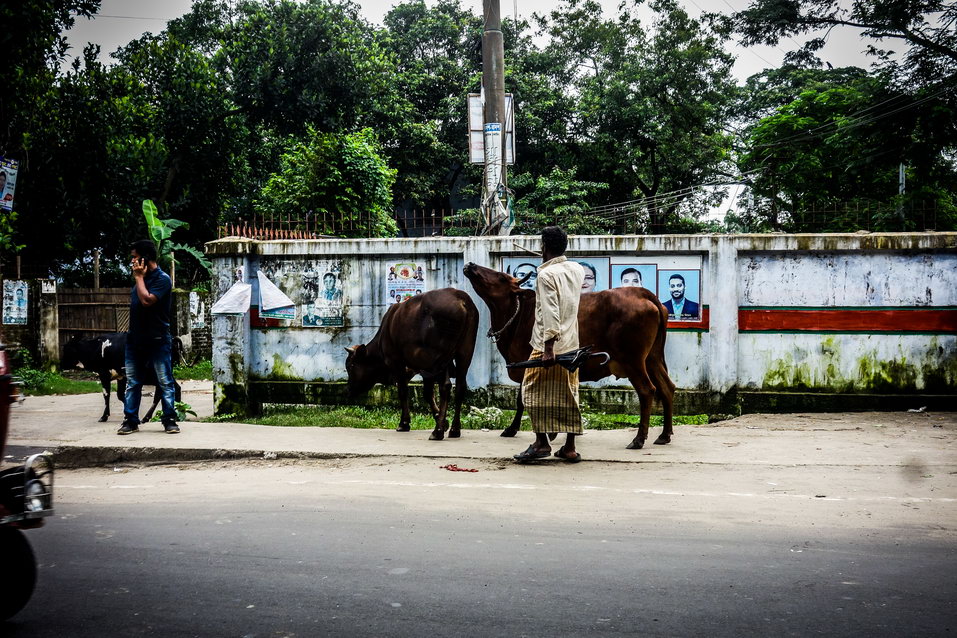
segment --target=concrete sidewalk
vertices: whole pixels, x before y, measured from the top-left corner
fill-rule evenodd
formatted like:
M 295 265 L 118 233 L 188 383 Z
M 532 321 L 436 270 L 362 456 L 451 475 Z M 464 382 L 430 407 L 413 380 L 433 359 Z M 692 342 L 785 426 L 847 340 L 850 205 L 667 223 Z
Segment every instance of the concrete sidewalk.
M 168 462 L 244 458 L 426 457 L 439 459 L 507 462 L 530 443 L 534 436 L 525 430 L 513 438 L 502 438 L 499 431 L 463 430 L 462 438 L 428 441 L 429 431 L 398 432 L 378 429 L 276 427 L 233 423 L 181 422 L 182 434 L 166 435 L 159 423 L 144 424 L 137 434 L 117 436 L 123 409 L 114 396 L 111 402 L 112 416 L 107 423 L 98 422 L 104 403 L 100 394 L 66 396 L 30 397 L 21 405 L 12 407 L 7 457 L 42 449 L 54 452 L 58 467 L 82 467 L 127 462 Z M 896 413 L 749 415 L 707 426 L 676 426 L 672 444 L 665 446 L 650 445 L 661 429 L 653 429 L 644 450 L 625 450 L 636 430 L 589 431 L 579 440 L 578 449 L 585 461 L 645 463 L 844 466 L 957 467 L 957 413 Z M 184 399 L 202 418 L 212 414 L 212 383 L 185 381 L 183 385 Z

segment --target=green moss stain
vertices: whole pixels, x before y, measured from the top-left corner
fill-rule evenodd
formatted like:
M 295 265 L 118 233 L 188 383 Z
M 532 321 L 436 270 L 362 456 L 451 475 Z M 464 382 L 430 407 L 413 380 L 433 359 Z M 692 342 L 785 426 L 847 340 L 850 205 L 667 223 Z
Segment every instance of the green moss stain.
M 268 378 L 278 380 L 299 380 L 300 378 L 295 373 L 290 365 L 284 360 L 280 354 L 274 352 L 273 357 L 273 366 Z
M 808 391 L 842 393 L 851 392 L 874 393 L 918 393 L 951 394 L 957 386 L 957 352 L 940 346 L 934 337 L 921 361 L 912 361 L 901 351 L 893 358 L 880 357 L 876 350 L 856 356 L 847 376 L 842 372 L 840 344 L 832 337 L 826 337 L 821 342 L 819 354 L 809 363 L 808 353 L 800 349 L 770 362 L 762 382 L 762 389 L 781 391 Z
M 762 384 L 765 389 L 788 390 L 806 390 L 815 386 L 810 366 L 807 362 L 797 362 L 794 355 L 789 353 L 784 358 L 774 361 L 769 365 Z

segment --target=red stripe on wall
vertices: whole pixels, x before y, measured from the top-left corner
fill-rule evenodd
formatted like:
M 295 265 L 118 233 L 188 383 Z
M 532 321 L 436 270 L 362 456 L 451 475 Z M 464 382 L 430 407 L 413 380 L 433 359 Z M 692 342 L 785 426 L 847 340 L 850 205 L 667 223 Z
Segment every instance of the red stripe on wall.
M 710 310 L 708 306 L 704 306 L 701 310 L 701 319 L 697 321 L 679 321 L 669 320 L 667 326 L 668 330 L 679 330 L 683 329 L 696 330 L 709 330 L 710 324 Z
M 739 331 L 836 331 L 861 332 L 957 332 L 957 310 L 947 309 L 915 308 L 909 309 L 867 310 L 829 309 L 800 310 L 790 309 L 739 309 L 738 319 Z

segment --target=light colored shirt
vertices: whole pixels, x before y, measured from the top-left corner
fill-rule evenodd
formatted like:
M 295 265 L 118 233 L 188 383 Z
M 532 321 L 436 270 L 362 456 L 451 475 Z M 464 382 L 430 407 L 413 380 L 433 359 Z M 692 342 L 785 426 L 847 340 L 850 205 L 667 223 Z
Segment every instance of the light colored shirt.
M 681 317 L 683 312 L 683 308 L 685 303 L 685 297 L 682 297 L 680 302 L 676 302 L 673 298 L 672 301 L 672 305 L 674 312 L 674 316 Z
M 582 284 L 584 280 L 584 268 L 576 262 L 570 261 L 563 255 L 543 263 L 537 270 L 535 322 L 530 343 L 533 349 L 544 352 L 544 343 L 555 337 L 554 354 L 560 354 L 579 348 L 578 313 Z

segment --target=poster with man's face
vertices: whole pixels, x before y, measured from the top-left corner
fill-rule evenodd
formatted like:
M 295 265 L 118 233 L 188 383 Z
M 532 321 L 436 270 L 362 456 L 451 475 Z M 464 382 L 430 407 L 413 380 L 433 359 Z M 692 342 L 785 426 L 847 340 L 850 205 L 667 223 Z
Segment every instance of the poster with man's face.
M 649 290 L 653 293 L 657 294 L 657 266 L 654 264 L 636 264 L 613 264 L 611 267 L 611 287 L 615 288 L 620 287 L 643 287 Z
M 18 161 L 0 157 L 0 210 L 11 211 L 13 206 L 14 195 L 18 170 Z
M 700 270 L 663 270 L 658 271 L 658 295 L 669 314 L 669 320 L 678 321 L 697 321 L 701 319 L 700 302 Z
M 12 325 L 22 325 L 27 323 L 28 291 L 27 281 L 9 280 L 3 281 L 3 324 Z
M 337 260 L 311 260 L 306 262 L 300 275 L 302 286 L 300 294 L 302 301 L 299 308 L 303 327 L 340 327 L 344 325 L 343 308 L 342 263 Z
M 539 258 L 530 255 L 526 257 L 508 257 L 503 259 L 502 271 L 518 279 L 521 279 L 529 275 L 527 280 L 520 286 L 525 289 L 534 290 L 537 277 L 537 269 L 541 262 Z
M 424 262 L 410 261 L 402 262 L 387 262 L 386 267 L 386 291 L 387 297 L 385 301 L 387 305 L 401 303 L 423 293 L 425 289 L 426 268 Z

